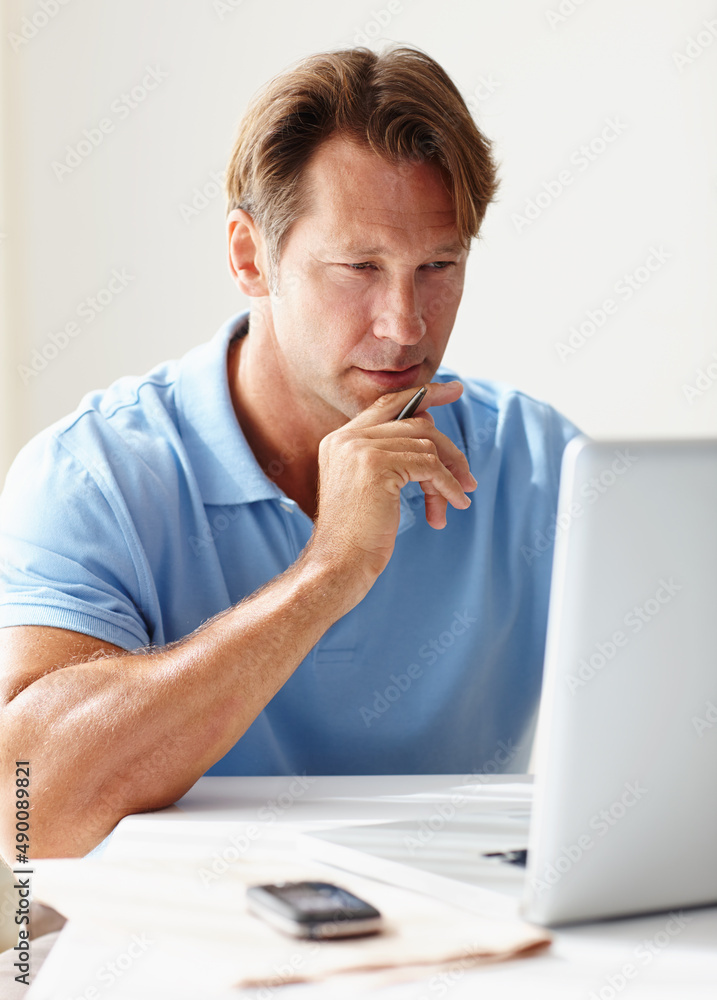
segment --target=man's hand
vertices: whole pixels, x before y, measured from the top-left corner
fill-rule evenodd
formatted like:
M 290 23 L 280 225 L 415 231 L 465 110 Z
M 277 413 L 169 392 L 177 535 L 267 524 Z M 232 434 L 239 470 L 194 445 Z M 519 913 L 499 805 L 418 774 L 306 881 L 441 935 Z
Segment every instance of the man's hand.
M 319 451 L 319 499 L 315 530 L 305 555 L 336 566 L 343 566 L 347 577 L 365 596 L 391 557 L 400 520 L 400 489 L 411 481 L 419 482 L 425 494 L 426 519 L 433 528 L 445 527 L 447 503 L 462 510 L 471 504 L 465 492 L 476 488 L 477 482 L 470 472 L 466 457 L 444 434 L 437 430 L 426 407 L 454 402 L 462 393 L 462 385 L 455 381 L 448 383 L 431 383 L 416 415 L 398 423 L 395 418 L 415 393 L 416 388 L 384 395 L 352 420 L 323 439 Z

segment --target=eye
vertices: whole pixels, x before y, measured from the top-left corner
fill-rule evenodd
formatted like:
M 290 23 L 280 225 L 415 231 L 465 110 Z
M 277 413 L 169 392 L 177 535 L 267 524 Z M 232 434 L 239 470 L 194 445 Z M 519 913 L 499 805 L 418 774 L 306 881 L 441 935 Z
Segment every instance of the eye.
M 457 266 L 455 261 L 437 261 L 424 265 L 420 266 L 425 269 L 438 271 Z M 342 265 L 356 271 L 361 271 L 371 269 L 375 269 L 375 265 L 370 262 L 363 262 L 359 263 L 350 263 Z

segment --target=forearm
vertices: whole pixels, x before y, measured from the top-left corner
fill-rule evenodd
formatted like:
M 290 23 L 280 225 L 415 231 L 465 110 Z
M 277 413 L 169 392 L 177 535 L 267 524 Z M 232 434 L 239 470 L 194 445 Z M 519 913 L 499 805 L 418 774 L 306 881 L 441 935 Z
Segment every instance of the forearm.
M 35 681 L 13 699 L 3 712 L 2 757 L 5 761 L 30 760 L 32 772 L 32 855 L 37 856 L 82 855 L 96 845 L 124 815 L 162 807 L 180 798 L 209 767 L 222 757 L 238 740 L 327 629 L 361 598 L 349 592 L 344 578 L 303 558 L 257 593 L 180 642 L 153 652 L 112 656 L 58 668 Z

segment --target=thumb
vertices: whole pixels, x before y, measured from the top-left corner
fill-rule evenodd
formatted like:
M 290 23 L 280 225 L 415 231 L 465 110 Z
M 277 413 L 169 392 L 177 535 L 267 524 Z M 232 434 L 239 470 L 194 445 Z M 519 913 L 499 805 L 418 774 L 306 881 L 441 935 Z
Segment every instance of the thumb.
M 381 396 L 372 404 L 354 418 L 352 424 L 357 427 L 368 427 L 394 420 L 421 387 L 419 386 L 392 393 L 388 393 Z M 454 402 L 459 398 L 463 390 L 462 384 L 458 381 L 429 383 L 427 387 L 428 391 L 419 405 L 415 415 L 419 414 L 431 406 L 436 406 Z

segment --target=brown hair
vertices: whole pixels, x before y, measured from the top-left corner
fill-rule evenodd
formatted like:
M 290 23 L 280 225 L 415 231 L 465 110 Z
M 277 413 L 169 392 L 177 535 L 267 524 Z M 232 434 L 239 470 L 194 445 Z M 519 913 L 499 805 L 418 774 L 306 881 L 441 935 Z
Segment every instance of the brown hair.
M 453 200 L 460 239 L 467 249 L 479 230 L 487 208 L 499 187 L 490 142 L 478 129 L 457 87 L 438 63 L 419 49 L 401 46 L 378 53 L 362 47 L 312 55 L 275 77 L 255 95 L 240 123 L 226 175 L 227 210 L 246 209 L 265 238 L 273 275 L 291 224 L 305 211 L 301 181 L 305 166 L 320 144 L 335 134 L 366 145 L 391 163 L 405 160 L 434 162 L 440 167 Z

